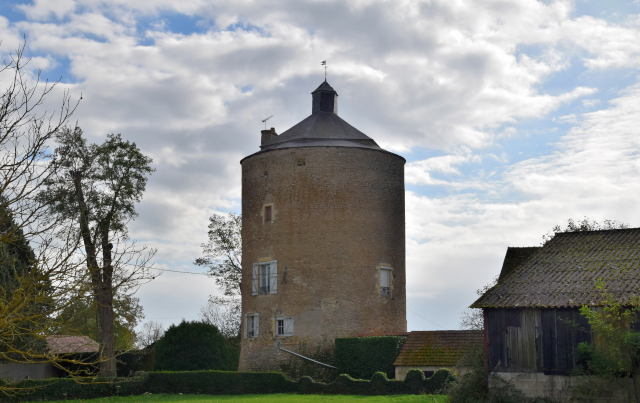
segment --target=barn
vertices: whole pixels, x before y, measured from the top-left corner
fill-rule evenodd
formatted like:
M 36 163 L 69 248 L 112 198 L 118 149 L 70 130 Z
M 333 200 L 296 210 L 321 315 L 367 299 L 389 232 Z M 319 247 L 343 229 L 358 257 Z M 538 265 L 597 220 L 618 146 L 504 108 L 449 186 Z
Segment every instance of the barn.
M 542 247 L 508 249 L 498 283 L 470 306 L 483 309 L 485 362 L 489 371 L 511 381 L 528 396 L 544 396 L 549 389 L 558 389 L 570 384 L 569 374 L 576 366 L 576 351 L 579 343 L 592 341 L 593 335 L 589 324 L 579 311 L 582 306 L 590 306 L 601 310 L 605 299 L 595 282 L 600 281 L 606 291 L 621 305 L 629 305 L 634 296 L 640 295 L 640 228 L 612 230 L 558 233 Z

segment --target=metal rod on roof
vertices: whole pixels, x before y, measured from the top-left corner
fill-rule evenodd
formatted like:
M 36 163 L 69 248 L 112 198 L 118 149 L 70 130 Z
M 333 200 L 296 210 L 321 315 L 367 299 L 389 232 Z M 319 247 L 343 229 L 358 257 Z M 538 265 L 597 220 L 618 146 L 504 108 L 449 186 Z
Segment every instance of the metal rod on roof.
M 337 369 L 336 367 L 326 364 L 320 362 L 304 356 L 294 352 L 285 349 L 280 347 L 279 342 L 278 343 L 278 349 L 289 353 L 317 364 L 333 369 Z

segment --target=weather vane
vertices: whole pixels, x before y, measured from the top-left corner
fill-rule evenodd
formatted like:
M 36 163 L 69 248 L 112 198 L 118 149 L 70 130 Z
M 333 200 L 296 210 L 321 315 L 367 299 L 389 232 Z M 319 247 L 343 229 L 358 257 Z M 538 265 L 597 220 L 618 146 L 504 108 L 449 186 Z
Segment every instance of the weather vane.
M 325 60 L 324 59 L 321 63 L 322 66 L 323 64 L 325 71 L 325 80 L 326 82 L 327 74 L 327 61 Z
M 263 122 L 265 126 L 265 131 L 266 129 L 266 123 L 269 119 L 273 117 L 273 115 L 272 115 L 268 117 L 263 120 L 261 120 L 262 124 Z

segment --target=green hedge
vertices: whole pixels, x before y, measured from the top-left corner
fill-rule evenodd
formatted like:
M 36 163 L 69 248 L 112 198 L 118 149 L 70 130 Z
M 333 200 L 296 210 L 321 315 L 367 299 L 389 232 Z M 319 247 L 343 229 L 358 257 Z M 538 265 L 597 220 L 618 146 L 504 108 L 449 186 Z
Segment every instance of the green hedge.
M 395 374 L 395 368 L 393 364 L 398 355 L 403 344 L 406 338 L 399 336 L 381 336 L 379 337 L 365 337 L 339 338 L 335 340 L 335 364 L 340 373 L 347 374 L 355 378 L 364 379 L 371 379 L 375 372 L 384 372 L 390 378 L 394 378 Z
M 334 382 L 327 384 L 313 381 L 310 377 L 302 377 L 298 382 L 288 379 L 284 374 L 277 372 L 237 372 L 215 371 L 163 372 L 153 372 L 140 377 L 120 378 L 113 380 L 89 380 L 81 384 L 71 379 L 52 379 L 40 381 L 27 380 L 1 386 L 28 390 L 28 392 L 18 393 L 8 396 L 0 394 L 0 402 L 87 399 L 120 395 L 120 396 L 139 395 L 147 392 L 155 394 L 159 393 L 176 394 L 257 394 L 280 393 L 376 395 L 417 394 L 425 393 L 432 394 L 442 392 L 449 382 L 455 382 L 455 378 L 450 371 L 444 369 L 437 371 L 430 379 L 425 379 L 422 370 L 409 370 L 405 381 L 389 380 L 385 373 L 377 372 L 370 381 L 353 378 L 344 374 L 339 376 Z

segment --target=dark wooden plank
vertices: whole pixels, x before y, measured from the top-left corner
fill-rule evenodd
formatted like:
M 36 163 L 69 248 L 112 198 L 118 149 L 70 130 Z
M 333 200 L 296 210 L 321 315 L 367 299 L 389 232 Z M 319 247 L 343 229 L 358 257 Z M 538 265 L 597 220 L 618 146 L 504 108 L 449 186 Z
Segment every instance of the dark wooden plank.
M 556 370 L 569 370 L 573 368 L 573 355 L 574 335 L 576 324 L 573 323 L 573 316 L 574 308 L 556 308 L 556 349 L 557 353 Z
M 543 367 L 545 371 L 552 371 L 556 369 L 557 362 L 556 357 L 557 357 L 556 346 L 557 345 L 556 338 L 556 314 L 554 308 L 542 308 L 541 313 L 542 339 L 543 349 L 543 358 L 544 362 Z
M 536 308 L 534 313 L 535 329 L 535 345 L 536 365 L 536 369 L 540 371 L 544 370 L 544 354 L 543 335 L 541 321 L 541 309 Z

